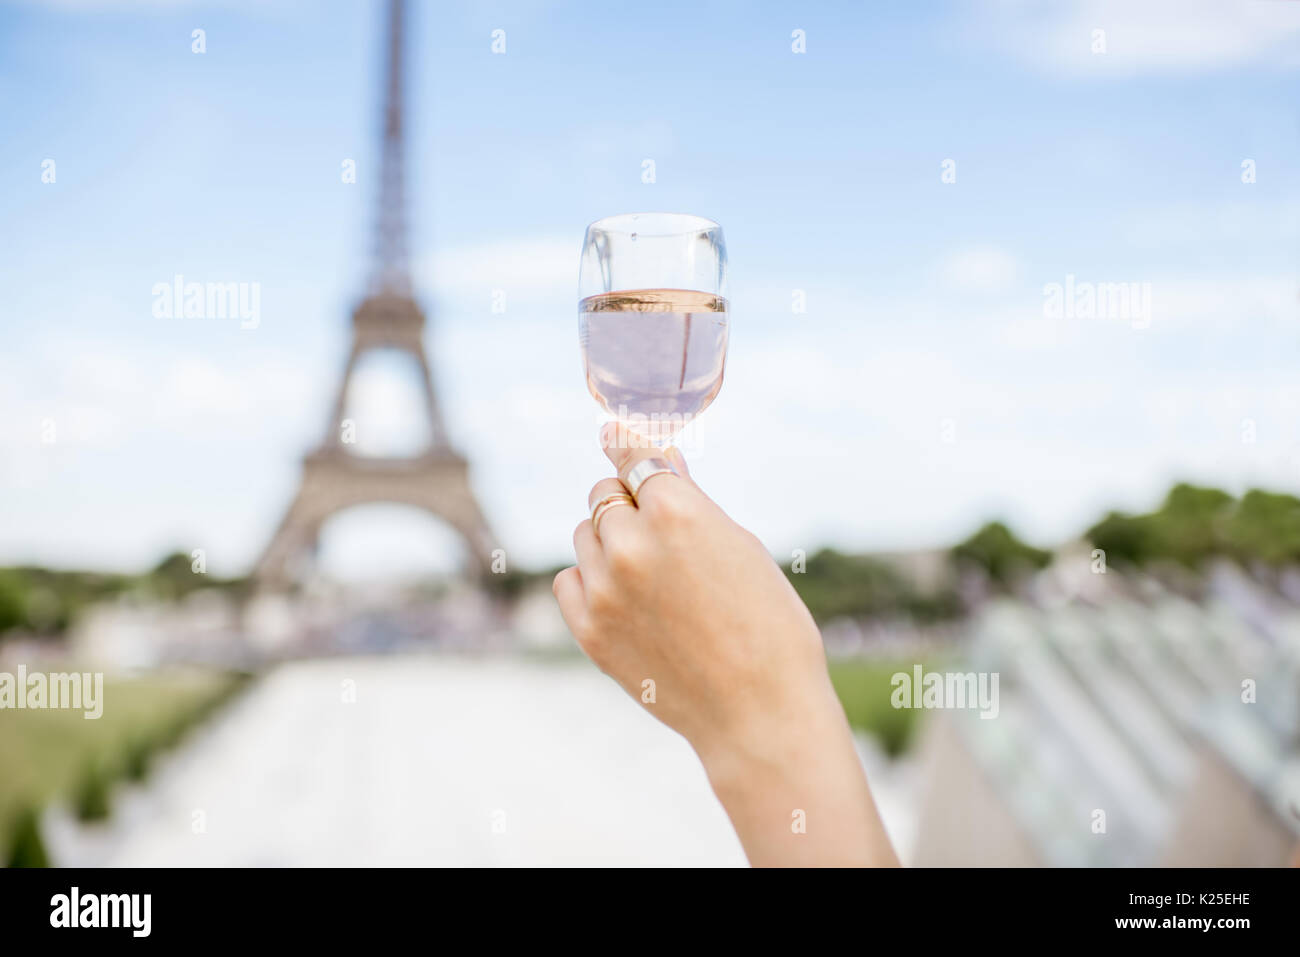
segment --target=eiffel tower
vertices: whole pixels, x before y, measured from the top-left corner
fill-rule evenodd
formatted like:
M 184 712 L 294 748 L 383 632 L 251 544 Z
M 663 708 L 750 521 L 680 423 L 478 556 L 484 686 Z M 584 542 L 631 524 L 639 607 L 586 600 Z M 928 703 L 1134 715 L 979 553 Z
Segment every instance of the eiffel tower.
M 254 569 L 253 578 L 264 589 L 282 589 L 292 584 L 295 564 L 302 553 L 316 550 L 321 525 L 335 513 L 362 503 L 395 503 L 421 509 L 448 523 L 466 543 L 472 570 L 481 573 L 488 569 L 494 541 L 469 482 L 467 460 L 450 445 L 423 345 L 424 314 L 413 297 L 408 260 L 404 180 L 403 32 L 404 0 L 390 0 L 388 7 L 387 58 L 380 190 L 371 273 L 367 295 L 354 311 L 352 343 L 323 443 L 305 457 L 299 488 L 285 516 Z M 420 374 L 430 440 L 423 452 L 409 457 L 364 457 L 348 451 L 343 423 L 350 383 L 360 357 L 375 349 L 397 350 L 413 359 Z

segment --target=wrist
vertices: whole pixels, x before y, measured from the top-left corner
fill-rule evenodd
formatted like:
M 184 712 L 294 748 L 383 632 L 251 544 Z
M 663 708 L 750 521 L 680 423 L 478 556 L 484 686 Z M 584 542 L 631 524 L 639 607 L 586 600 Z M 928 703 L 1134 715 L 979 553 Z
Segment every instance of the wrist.
M 773 788 L 813 773 L 816 766 L 825 762 L 828 754 L 852 750 L 852 741 L 842 707 L 827 680 L 796 700 L 751 716 L 729 728 L 718 728 L 698 741 L 692 742 L 715 792 L 724 805 L 758 788 Z

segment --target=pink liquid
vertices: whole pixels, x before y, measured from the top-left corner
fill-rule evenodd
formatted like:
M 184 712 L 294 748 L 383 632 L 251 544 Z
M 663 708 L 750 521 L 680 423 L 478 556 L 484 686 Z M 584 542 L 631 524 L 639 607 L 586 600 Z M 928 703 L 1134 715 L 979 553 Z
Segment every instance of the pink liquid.
M 588 297 L 580 302 L 580 339 L 589 391 L 611 415 L 656 444 L 664 444 L 713 402 L 723 381 L 728 334 L 727 302 L 721 297 L 694 291 L 661 289 L 623 291 Z

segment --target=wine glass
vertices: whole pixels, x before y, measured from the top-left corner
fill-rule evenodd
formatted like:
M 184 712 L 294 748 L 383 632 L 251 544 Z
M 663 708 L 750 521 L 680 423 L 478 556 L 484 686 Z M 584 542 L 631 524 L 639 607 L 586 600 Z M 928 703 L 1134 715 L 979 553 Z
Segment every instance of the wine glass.
M 726 298 L 726 255 L 722 227 L 714 221 L 691 215 L 670 213 L 640 213 L 608 217 L 590 224 L 585 235 L 580 268 L 580 340 L 588 389 L 609 415 L 656 446 L 663 446 L 713 402 L 722 385 L 728 339 L 728 306 Z

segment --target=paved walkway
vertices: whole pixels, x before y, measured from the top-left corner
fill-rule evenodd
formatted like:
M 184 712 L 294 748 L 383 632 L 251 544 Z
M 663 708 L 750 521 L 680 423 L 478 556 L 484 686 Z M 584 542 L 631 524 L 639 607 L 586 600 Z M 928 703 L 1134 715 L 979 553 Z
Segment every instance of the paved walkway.
M 637 707 L 610 681 L 585 662 L 541 663 L 507 659 L 464 659 L 444 656 L 325 660 L 287 665 L 268 675 L 157 770 L 146 788 L 116 794 L 114 820 L 108 827 L 85 830 L 56 812 L 45 823 L 52 853 L 57 863 L 113 866 L 524 865 L 744 865 L 743 851 L 688 744 Z M 901 802 L 873 775 L 883 813 L 897 825 Z
M 111 831 L 88 842 L 70 833 L 58 841 L 72 857 L 97 858 L 108 865 L 743 865 L 743 854 L 695 756 L 683 740 L 636 707 L 612 682 L 584 663 L 556 664 L 424 657 L 332 660 L 288 665 L 267 676 L 160 772 L 147 790 L 125 797 Z M 355 687 L 355 703 L 343 700 Z

